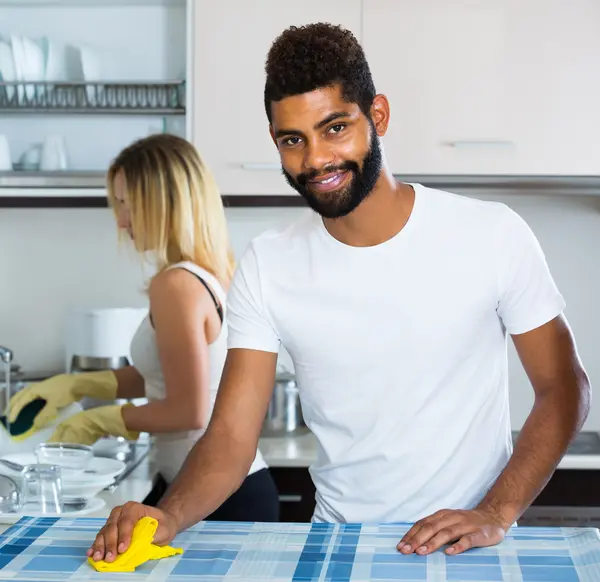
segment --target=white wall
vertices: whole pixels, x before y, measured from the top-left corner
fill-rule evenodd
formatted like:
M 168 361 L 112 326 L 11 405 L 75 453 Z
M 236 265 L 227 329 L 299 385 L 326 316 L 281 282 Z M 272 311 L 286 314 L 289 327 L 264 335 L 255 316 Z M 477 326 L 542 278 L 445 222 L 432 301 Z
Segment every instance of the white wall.
M 566 314 L 575 335 L 580 354 L 594 386 L 600 382 L 600 362 L 595 351 L 600 344 L 600 309 L 597 301 L 600 296 L 600 262 L 597 257 L 600 246 L 600 198 L 588 197 L 544 197 L 532 196 L 509 196 L 495 199 L 505 202 L 525 218 L 539 239 L 555 279 L 567 303 Z M 510 358 L 511 408 L 513 422 L 518 428 L 522 425 L 533 401 L 532 391 L 511 343 Z M 596 402 L 593 406 L 585 427 L 589 430 L 600 431 L 600 404 Z
M 144 306 L 148 303 L 144 291 L 145 277 L 149 274 L 126 241 L 119 243 L 112 213 L 109 209 L 0 209 L 0 264 L 2 268 L 0 279 L 0 345 L 8 345 L 15 353 L 15 357 L 24 368 L 39 370 L 53 369 L 63 365 L 64 322 L 69 309 L 80 306 L 93 307 Z M 250 238 L 271 227 L 292 221 L 302 210 L 268 209 L 250 211 L 241 209 L 229 209 L 228 213 L 231 229 L 231 237 L 236 256 L 240 256 Z
M 14 349 L 18 362 L 30 369 L 59 368 L 63 361 L 63 323 L 67 308 L 78 305 L 111 306 L 144 306 L 143 273 L 138 261 L 125 244 L 118 248 L 111 211 L 102 209 L 48 210 L 11 209 L 0 211 L 0 263 L 2 270 L 0 281 L 0 343 Z M 576 335 L 581 355 L 593 382 L 600 380 L 600 360 L 595 353 L 600 341 L 600 312 L 597 299 L 600 295 L 600 262 L 597 258 L 600 247 L 600 199 L 581 197 L 508 196 L 500 199 L 512 207 L 528 221 L 540 239 L 557 282 L 567 301 L 567 315 Z M 235 253 L 239 256 L 251 238 L 265 229 L 289 222 L 307 209 L 229 209 L 227 213 Z M 520 427 L 532 403 L 532 391 L 511 348 L 511 392 L 514 425 Z M 600 431 L 600 406 L 594 406 L 586 427 Z

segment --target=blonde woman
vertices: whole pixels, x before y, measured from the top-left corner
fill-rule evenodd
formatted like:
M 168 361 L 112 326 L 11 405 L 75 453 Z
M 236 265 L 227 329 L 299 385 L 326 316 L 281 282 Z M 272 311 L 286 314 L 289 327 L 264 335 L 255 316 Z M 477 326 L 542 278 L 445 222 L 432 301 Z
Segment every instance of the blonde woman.
M 60 375 L 28 388 L 13 397 L 9 411 L 9 418 L 15 418 L 23 407 L 34 398 L 43 397 L 47 404 L 35 421 L 41 427 L 56 415 L 57 410 L 85 396 L 109 400 L 148 397 L 148 403 L 141 406 L 111 404 L 84 411 L 59 424 L 51 441 L 91 444 L 105 434 L 136 439 L 141 431 L 154 434 L 158 474 L 152 493 L 143 501 L 148 505 L 156 505 L 178 472 L 196 441 L 202 437 L 212 412 L 226 355 L 227 330 L 225 321 L 226 293 L 234 268 L 221 197 L 211 174 L 192 145 L 184 139 L 169 134 L 158 134 L 136 141 L 118 155 L 107 172 L 108 194 L 120 230 L 127 232 L 138 253 L 153 253 L 158 268 L 149 285 L 149 315 L 143 320 L 132 341 L 131 350 L 133 366 L 117 370 L 74 375 Z M 209 519 L 228 521 L 277 521 L 279 508 L 276 487 L 261 455 L 258 450 L 244 483 Z

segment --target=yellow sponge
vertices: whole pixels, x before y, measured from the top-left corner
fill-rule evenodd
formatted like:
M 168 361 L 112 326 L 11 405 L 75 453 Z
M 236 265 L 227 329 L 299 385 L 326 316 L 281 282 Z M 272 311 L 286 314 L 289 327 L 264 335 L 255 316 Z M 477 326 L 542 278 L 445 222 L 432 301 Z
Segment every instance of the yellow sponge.
M 156 531 L 158 526 L 158 521 L 150 517 L 144 517 L 138 521 L 134 529 L 132 535 L 131 543 L 128 549 L 117 557 L 113 562 L 108 563 L 103 560 L 96 562 L 90 557 L 88 563 L 99 572 L 134 572 L 135 568 L 143 564 L 149 560 L 156 560 L 172 556 L 179 554 L 183 554 L 183 549 L 179 548 L 173 548 L 169 546 L 158 546 L 152 543 Z
M 9 435 L 12 440 L 18 442 L 26 440 L 39 430 L 34 426 L 34 422 L 37 415 L 46 406 L 46 400 L 41 398 L 36 398 L 24 406 L 19 413 L 14 421 L 10 425 Z M 0 416 L 0 425 L 8 431 L 8 416 Z

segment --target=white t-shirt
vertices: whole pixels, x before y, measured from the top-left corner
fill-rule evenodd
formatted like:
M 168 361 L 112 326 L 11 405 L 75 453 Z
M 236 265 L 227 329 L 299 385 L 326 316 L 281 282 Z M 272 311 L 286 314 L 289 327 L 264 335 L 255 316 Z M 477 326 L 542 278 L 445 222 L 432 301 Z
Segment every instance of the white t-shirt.
M 443 508 L 473 508 L 497 478 L 512 453 L 507 380 L 507 333 L 518 334 L 534 329 L 559 315 L 566 306 L 554 283 L 538 241 L 524 221 L 504 204 L 480 201 L 414 184 L 415 204 L 407 224 L 395 237 L 377 246 L 356 248 L 339 242 L 328 233 L 319 215 L 309 214 L 281 232 L 266 233 L 253 240 L 240 263 L 228 299 L 229 347 L 278 352 L 281 342 L 293 359 L 305 421 L 318 440 L 318 459 L 310 469 L 317 491 L 314 521 L 355 522 L 413 522 Z

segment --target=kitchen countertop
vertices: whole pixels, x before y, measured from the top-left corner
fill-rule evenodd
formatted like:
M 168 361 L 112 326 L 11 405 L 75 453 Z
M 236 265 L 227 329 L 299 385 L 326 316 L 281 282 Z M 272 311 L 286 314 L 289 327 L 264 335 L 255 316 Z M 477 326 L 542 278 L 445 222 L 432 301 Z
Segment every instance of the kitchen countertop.
M 307 468 L 317 460 L 317 440 L 311 432 L 303 435 L 294 437 L 276 437 L 260 438 L 259 447 L 269 466 L 276 467 L 292 467 Z M 565 454 L 558 467 L 560 469 L 591 470 L 595 469 L 600 470 L 600 449 L 597 454 Z
M 274 467 L 308 467 L 316 458 L 316 439 L 312 434 L 308 433 L 303 435 L 294 437 L 275 437 L 261 438 L 259 444 L 260 449 L 268 465 Z M 135 470 L 112 492 L 104 492 L 99 496 L 106 501 L 106 506 L 97 512 L 86 515 L 90 517 L 106 517 L 112 507 L 123 504 L 130 500 L 142 501 L 152 488 L 152 480 L 156 472 L 156 467 L 154 462 L 153 451 L 151 451 Z
M 310 432 L 301 436 L 289 437 L 275 437 L 261 438 L 259 444 L 260 450 L 269 466 L 276 467 L 308 467 L 316 458 L 316 439 Z M 152 488 L 152 480 L 156 472 L 152 449 L 149 454 L 140 464 L 112 493 L 104 492 L 99 496 L 106 501 L 106 507 L 95 514 L 89 514 L 90 517 L 107 515 L 111 508 L 131 500 L 142 501 Z
M 259 447 L 266 461 L 270 467 L 287 467 L 308 468 L 317 458 L 317 446 L 316 439 L 312 433 L 307 433 L 299 436 L 283 437 L 262 437 L 259 442 Z M 107 516 L 113 506 L 120 505 L 130 500 L 142 501 L 152 487 L 152 479 L 156 471 L 152 453 L 111 493 L 106 492 L 101 495 L 107 504 L 105 508 L 92 516 Z M 600 469 L 600 455 L 571 455 L 567 454 L 559 465 L 559 469 Z
M 307 468 L 316 461 L 317 455 L 317 440 L 311 432 L 297 436 L 281 437 L 264 437 L 259 440 L 259 449 L 268 465 L 272 467 L 302 467 Z
M 259 444 L 261 451 L 269 465 L 275 467 L 308 467 L 316 457 L 316 440 L 311 433 L 295 437 L 271 437 L 261 439 Z M 153 477 L 156 473 L 153 450 L 151 450 L 146 458 L 119 484 L 113 492 L 105 491 L 98 496 L 106 502 L 104 507 L 95 512 L 87 514 L 83 517 L 108 517 L 112 508 L 130 501 L 136 501 L 141 502 L 151 490 Z M 0 533 L 10 525 L 0 523 Z
M 98 496 L 106 502 L 104 507 L 95 512 L 89 513 L 83 517 L 98 517 L 107 518 L 113 507 L 124 504 L 129 501 L 136 501 L 141 502 L 151 490 L 153 477 L 156 473 L 153 450 L 147 456 L 112 492 L 105 491 Z M 310 433 L 299 437 L 275 438 L 261 439 L 259 445 L 268 464 L 274 466 L 308 467 L 316 457 L 316 441 Z M 0 523 L 0 534 L 10 525 Z
M 260 439 L 259 447 L 268 465 L 272 467 L 287 467 L 308 468 L 317 458 L 317 446 L 315 437 L 310 432 L 299 436 L 283 437 L 265 437 Z M 124 504 L 128 501 L 142 501 L 152 488 L 152 479 L 156 472 L 152 450 L 134 471 L 112 492 L 104 492 L 99 496 L 107 503 L 103 508 L 94 513 L 86 514 L 86 517 L 107 517 L 113 507 Z M 600 469 L 600 455 L 573 455 L 567 454 L 560 463 L 559 469 Z M 0 524 L 0 534 L 8 525 Z
M 104 491 L 98 496 L 105 501 L 105 506 L 97 511 L 85 514 L 81 517 L 93 517 L 104 518 L 108 517 L 113 507 L 124 504 L 129 501 L 137 501 L 141 502 L 150 491 L 152 487 L 152 480 L 156 471 L 151 451 L 148 456 L 119 484 L 113 492 Z M 11 524 L 2 522 L 2 519 L 0 515 L 0 534 L 6 530 Z
M 116 582 L 152 582 L 208 580 L 240 580 L 260 582 L 291 582 L 295 580 L 345 582 L 408 580 L 424 582 L 435 580 L 477 580 L 481 582 L 525 580 L 593 582 L 600 580 L 600 535 L 596 528 L 517 528 L 509 530 L 503 543 L 478 551 L 471 551 L 459 556 L 449 556 L 439 550 L 428 556 L 402 555 L 395 546 L 409 528 L 409 524 L 321 524 L 200 522 L 176 537 L 172 546 L 185 548 L 184 554 L 161 560 L 149 561 L 133 573 L 95 574 L 85 560 L 85 550 L 93 541 L 100 519 L 91 526 L 89 520 L 78 519 L 52 523 L 37 518 L 9 532 L 0 551 L 0 579 L 13 581 L 52 580 L 110 580 Z

